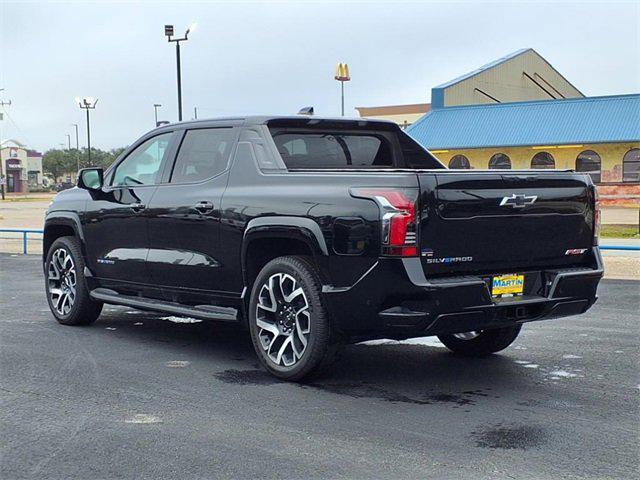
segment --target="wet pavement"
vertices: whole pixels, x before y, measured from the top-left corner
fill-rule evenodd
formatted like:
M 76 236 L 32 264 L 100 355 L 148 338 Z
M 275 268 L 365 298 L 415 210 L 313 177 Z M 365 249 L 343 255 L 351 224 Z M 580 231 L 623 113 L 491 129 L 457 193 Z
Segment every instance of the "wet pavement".
M 0 256 L 0 479 L 29 478 L 453 478 L 638 478 L 640 442 L 639 328 L 640 282 L 606 280 L 600 285 L 600 301 L 584 316 L 527 324 L 518 340 L 502 354 L 479 360 L 456 357 L 433 339 L 352 345 L 345 349 L 337 366 L 324 377 L 307 384 L 280 383 L 259 368 L 247 334 L 230 326 L 203 322 L 180 324 L 178 318 L 107 306 L 100 320 L 91 327 L 65 327 L 57 324 L 47 310 L 38 256 Z

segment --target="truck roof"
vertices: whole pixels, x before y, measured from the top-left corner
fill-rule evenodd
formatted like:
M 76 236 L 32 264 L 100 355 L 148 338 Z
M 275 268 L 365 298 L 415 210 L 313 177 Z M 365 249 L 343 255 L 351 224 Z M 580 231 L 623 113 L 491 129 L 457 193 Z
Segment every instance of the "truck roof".
M 312 127 L 321 123 L 326 125 L 330 124 L 344 126 L 351 126 L 357 128 L 363 128 L 374 126 L 395 130 L 398 126 L 393 122 L 385 120 L 371 119 L 359 117 L 350 118 L 348 117 L 328 117 L 301 115 L 249 115 L 245 116 L 216 117 L 203 119 L 191 120 L 171 123 L 157 128 L 173 126 L 177 124 L 187 126 L 203 126 L 207 124 L 212 124 L 225 123 L 248 126 L 253 125 L 293 126 L 306 127 Z

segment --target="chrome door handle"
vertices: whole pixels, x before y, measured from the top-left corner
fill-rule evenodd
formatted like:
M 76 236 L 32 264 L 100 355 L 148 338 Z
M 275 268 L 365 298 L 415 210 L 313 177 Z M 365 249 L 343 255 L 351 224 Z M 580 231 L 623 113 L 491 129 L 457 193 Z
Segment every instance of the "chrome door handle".
M 214 206 L 212 202 L 204 201 L 202 201 L 198 203 L 193 207 L 200 213 L 203 214 L 210 212 L 214 209 Z
M 141 211 L 145 209 L 146 207 L 146 205 L 139 203 L 135 204 L 131 204 L 130 207 L 136 213 Z

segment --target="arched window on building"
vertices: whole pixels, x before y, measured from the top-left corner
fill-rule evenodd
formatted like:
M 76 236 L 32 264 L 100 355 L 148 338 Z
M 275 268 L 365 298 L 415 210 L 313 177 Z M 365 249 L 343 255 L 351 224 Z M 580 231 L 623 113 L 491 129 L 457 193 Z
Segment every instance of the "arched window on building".
M 454 169 L 469 169 L 471 168 L 469 160 L 466 156 L 458 154 L 458 155 L 453 156 L 449 162 L 449 168 Z
M 550 153 L 542 151 L 544 152 L 539 152 L 534 155 L 531 161 L 531 169 L 555 169 L 555 161 L 553 157 Z
M 587 173 L 591 176 L 593 183 L 600 183 L 601 179 L 601 158 L 595 151 L 587 150 L 579 154 L 576 159 L 576 171 L 579 172 Z
M 492 156 L 489 161 L 488 166 L 489 169 L 511 169 L 512 167 L 510 158 L 505 154 L 501 153 L 497 153 Z
M 623 182 L 640 182 L 640 148 L 633 148 L 626 153 L 623 158 Z

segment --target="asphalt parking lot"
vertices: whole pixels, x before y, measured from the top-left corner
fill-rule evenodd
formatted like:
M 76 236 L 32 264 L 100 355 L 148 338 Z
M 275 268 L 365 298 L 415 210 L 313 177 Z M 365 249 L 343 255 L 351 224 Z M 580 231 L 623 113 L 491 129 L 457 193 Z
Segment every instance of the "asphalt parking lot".
M 457 358 L 433 340 L 409 344 L 393 342 L 348 346 L 331 375 L 305 385 L 276 382 L 258 367 L 248 336 L 232 327 L 206 323 L 177 323 L 179 319 L 108 306 L 99 321 L 91 327 L 65 327 L 57 324 L 47 310 L 39 257 L 0 254 L 0 418 L 0 478 L 155 478 L 460 478 L 638 478 L 640 438 L 639 339 L 640 282 L 608 280 L 600 284 L 600 301 L 584 316 L 529 324 L 514 345 L 502 354 L 479 360 Z

